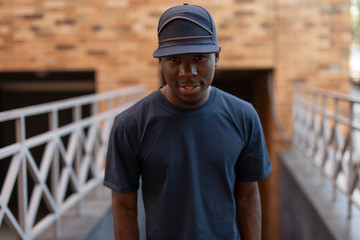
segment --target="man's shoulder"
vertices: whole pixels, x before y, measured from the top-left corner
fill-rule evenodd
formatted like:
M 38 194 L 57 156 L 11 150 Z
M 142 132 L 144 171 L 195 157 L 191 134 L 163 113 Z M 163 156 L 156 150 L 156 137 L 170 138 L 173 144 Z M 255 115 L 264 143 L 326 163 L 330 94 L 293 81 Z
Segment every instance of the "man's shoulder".
M 227 107 L 234 108 L 234 110 L 249 111 L 253 111 L 254 109 L 253 105 L 251 103 L 244 100 L 236 96 L 222 90 L 218 88 L 214 87 L 217 97 L 218 98 L 216 102 L 224 105 Z
M 136 120 L 136 119 L 140 118 L 149 111 L 150 111 L 156 100 L 156 96 L 157 92 L 156 90 L 138 101 L 126 109 L 119 113 L 117 115 L 115 119 L 117 121 L 127 122 Z

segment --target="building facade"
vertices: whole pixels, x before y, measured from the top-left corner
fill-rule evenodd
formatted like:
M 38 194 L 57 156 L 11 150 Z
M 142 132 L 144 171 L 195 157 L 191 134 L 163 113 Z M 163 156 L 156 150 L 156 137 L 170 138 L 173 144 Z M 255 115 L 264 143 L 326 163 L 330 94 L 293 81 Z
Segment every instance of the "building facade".
M 279 239 L 280 211 L 279 185 L 280 179 L 278 151 L 287 147 L 286 141 L 291 135 L 291 115 L 292 93 L 300 84 L 348 93 L 350 84 L 348 74 L 349 45 L 351 40 L 349 0 L 343 0 L 210 0 L 189 0 L 187 3 L 201 5 L 210 11 L 217 26 L 218 42 L 221 46 L 221 53 L 214 84 L 253 103 L 261 117 L 274 170 L 270 178 L 260 183 L 263 201 L 264 220 L 264 235 L 266 239 Z M 160 0 L 49 0 L 0 0 L 0 95 L 10 91 L 25 91 L 35 85 L 21 81 L 17 86 L 11 76 L 20 72 L 33 73 L 40 77 L 55 73 L 64 72 L 68 74 L 81 72 L 94 74 L 91 82 L 74 84 L 73 81 L 61 84 L 64 91 L 74 88 L 80 91 L 104 92 L 136 84 L 145 84 L 150 91 L 157 89 L 163 82 L 157 60 L 151 56 L 157 45 L 156 29 L 158 20 L 163 11 L 173 5 L 184 4 L 180 1 Z M 49 88 L 57 88 L 51 86 L 51 82 L 47 81 Z

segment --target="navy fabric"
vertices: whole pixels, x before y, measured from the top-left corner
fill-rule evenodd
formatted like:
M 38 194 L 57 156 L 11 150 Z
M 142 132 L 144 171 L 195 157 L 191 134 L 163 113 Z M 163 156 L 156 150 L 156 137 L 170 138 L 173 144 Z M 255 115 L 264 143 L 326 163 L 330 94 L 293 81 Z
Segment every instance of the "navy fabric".
M 165 28 L 159 33 L 158 38 L 160 42 L 163 41 L 170 41 L 168 40 L 174 41 L 174 39 L 178 39 L 185 40 L 182 38 L 185 38 L 191 36 L 193 40 L 194 39 L 199 40 L 207 40 L 206 44 L 212 44 L 212 37 L 210 33 L 208 32 L 203 28 L 194 23 L 187 20 L 181 19 L 175 19 L 168 23 L 166 28 Z M 203 38 L 198 39 L 198 37 L 206 37 L 206 39 L 201 39 Z M 178 29 L 175 32 L 174 29 Z M 205 44 L 201 42 L 200 42 L 200 44 Z
M 153 56 L 157 58 L 182 54 L 199 53 L 215 53 L 220 51 L 220 47 L 217 43 L 216 28 L 213 19 L 206 9 L 199 6 L 184 4 L 186 5 L 175 6 L 170 8 L 160 17 L 158 25 L 158 48 L 154 51 Z
M 115 120 L 109 141 L 109 145 L 105 175 L 104 185 L 116 191 L 124 193 L 137 191 L 139 184 L 139 178 L 142 177 L 142 188 L 146 217 L 146 225 L 147 239 L 166 240 L 210 239 L 233 240 L 240 239 L 235 220 L 236 214 L 233 192 L 235 181 L 258 181 L 267 177 L 271 171 L 271 167 L 261 126 L 258 116 L 251 104 L 247 103 L 212 86 L 211 94 L 207 102 L 197 109 L 181 109 L 169 103 L 159 90 L 154 92 L 127 110 L 119 114 Z
M 175 6 L 170 8 L 166 11 L 163 14 L 159 20 L 158 27 L 157 29 L 158 33 L 162 30 L 165 25 L 175 18 L 184 18 L 196 22 L 201 25 L 205 27 L 208 31 L 213 32 L 215 31 L 215 25 L 211 16 L 208 12 L 207 10 L 206 10 L 202 7 L 194 5 L 178 5 L 180 6 Z

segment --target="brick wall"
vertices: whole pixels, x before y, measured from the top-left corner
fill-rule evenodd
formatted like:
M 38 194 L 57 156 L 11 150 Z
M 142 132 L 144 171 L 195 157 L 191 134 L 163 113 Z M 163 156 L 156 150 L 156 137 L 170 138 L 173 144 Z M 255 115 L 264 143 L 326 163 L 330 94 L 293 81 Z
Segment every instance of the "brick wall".
M 41 0 L 16 0 L 10 1 L 0 0 L 0 71 L 94 70 L 96 74 L 96 86 L 98 93 L 138 83 L 144 83 L 152 90 L 156 89 L 160 82 L 160 74 L 156 60 L 152 58 L 152 52 L 157 47 L 156 34 L 157 22 L 163 11 L 175 4 L 182 4 L 182 1 L 159 0 L 56 0 L 49 1 Z M 349 87 L 348 72 L 348 54 L 350 35 L 349 1 L 345 0 L 220 0 L 190 0 L 186 2 L 204 6 L 211 12 L 217 25 L 218 41 L 222 47 L 219 68 L 228 69 L 273 69 L 277 114 L 289 133 L 291 133 L 291 94 L 296 83 L 304 83 L 309 85 L 343 92 L 347 92 Z M 277 155 L 278 150 L 285 146 L 274 122 L 274 130 L 272 137 L 272 148 L 270 153 L 274 169 L 272 176 L 265 185 L 268 190 L 267 200 L 272 206 L 265 210 L 266 220 L 265 233 L 267 239 L 278 239 L 279 217 L 279 165 Z

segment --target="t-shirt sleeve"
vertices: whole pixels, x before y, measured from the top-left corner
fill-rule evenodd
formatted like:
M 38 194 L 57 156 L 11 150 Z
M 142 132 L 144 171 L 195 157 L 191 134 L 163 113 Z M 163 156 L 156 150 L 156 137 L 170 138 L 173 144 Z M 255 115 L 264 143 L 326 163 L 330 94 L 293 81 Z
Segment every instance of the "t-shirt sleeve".
M 252 106 L 249 112 L 249 118 L 245 127 L 245 139 L 246 143 L 239 157 L 235 167 L 237 181 L 259 181 L 264 179 L 271 173 L 272 169 L 269 158 L 266 144 L 263 131 L 260 120 L 254 108 Z
M 135 133 L 130 134 L 130 132 L 126 130 L 118 116 L 114 122 L 110 135 L 109 140 L 107 155 L 105 170 L 104 185 L 115 191 L 123 193 L 135 192 L 139 189 L 140 168 L 137 160 L 136 153 L 136 142 L 137 141 L 133 140 L 137 138 L 133 136 L 137 134 Z

